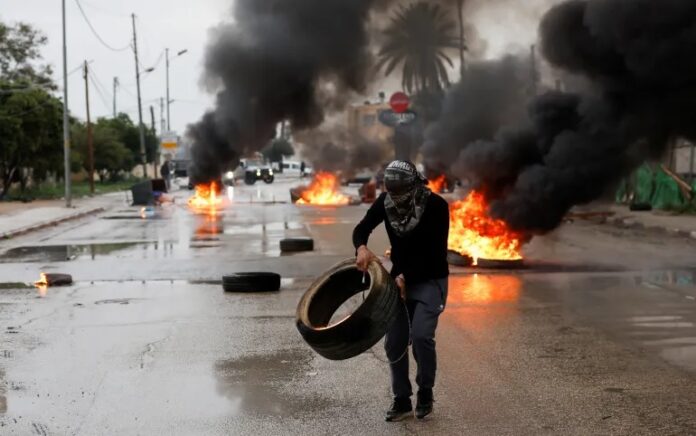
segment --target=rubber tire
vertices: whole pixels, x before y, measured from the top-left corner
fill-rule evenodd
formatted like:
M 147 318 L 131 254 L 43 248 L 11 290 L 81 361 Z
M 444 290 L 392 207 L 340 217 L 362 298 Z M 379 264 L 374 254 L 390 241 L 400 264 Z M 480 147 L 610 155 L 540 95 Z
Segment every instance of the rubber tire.
M 267 176 L 269 177 L 266 177 L 262 180 L 267 184 L 272 184 L 274 181 L 274 176 Z
M 357 270 L 354 259 L 348 259 L 336 265 L 319 277 L 307 290 L 298 304 L 296 316 L 296 325 L 304 340 L 320 355 L 331 360 L 345 360 L 356 356 L 368 350 L 383 338 L 403 307 L 396 283 L 380 263 L 376 261 L 371 263 L 368 270 L 370 282 L 365 300 L 352 314 L 335 324 L 327 325 L 338 308 L 352 296 L 362 291 L 365 286 L 362 283 L 363 273 Z
M 468 267 L 473 264 L 473 259 L 469 256 L 463 255 L 457 252 L 452 250 L 447 250 L 447 263 L 453 266 Z
M 244 181 L 246 185 L 250 185 L 250 186 L 255 184 L 257 180 L 255 176 L 253 176 L 245 175 Z
M 511 260 L 484 259 L 478 259 L 477 266 L 478 268 L 489 269 L 521 269 L 525 267 L 525 263 L 523 259 Z
M 629 209 L 631 211 L 652 211 L 652 205 L 649 203 L 632 203 L 634 204 L 630 204 Z
M 67 286 L 73 284 L 73 280 L 72 276 L 68 274 L 54 273 L 46 273 L 45 275 L 48 286 Z
M 222 280 L 223 288 L 225 292 L 243 292 L 247 293 L 266 292 L 274 292 L 280 290 L 281 278 L 279 274 L 267 272 L 248 272 L 246 273 L 240 273 L 224 276 Z
M 289 238 L 280 240 L 280 249 L 282 253 L 314 251 L 314 240 L 310 238 Z

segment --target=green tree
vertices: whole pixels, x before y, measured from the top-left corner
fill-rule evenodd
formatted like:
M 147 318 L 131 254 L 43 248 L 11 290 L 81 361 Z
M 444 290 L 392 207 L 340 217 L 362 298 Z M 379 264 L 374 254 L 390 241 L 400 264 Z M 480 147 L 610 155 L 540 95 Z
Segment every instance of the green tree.
M 119 136 L 119 132 L 110 126 L 107 119 L 99 119 L 97 123 L 92 126 L 95 171 L 99 174 L 101 181 L 112 180 L 117 180 L 119 173 L 130 171 L 134 164 L 133 156 L 129 149 L 125 147 Z M 86 172 L 89 170 L 88 165 L 88 158 L 87 129 L 85 124 L 81 123 L 75 123 L 72 127 L 72 141 L 76 160 Z
M 62 146 L 61 132 L 62 106 L 60 101 L 49 93 L 56 86 L 52 83 L 50 66 L 41 65 L 40 49 L 47 41 L 45 36 L 28 24 L 24 23 L 10 25 L 0 22 L 0 177 L 2 184 L 1 198 L 6 196 L 12 183 L 18 182 L 23 190 L 29 179 L 40 181 L 53 172 L 57 173 L 61 166 Z
M 98 121 L 105 123 L 116 131 L 120 140 L 130 152 L 132 154 L 133 166 L 140 163 L 140 135 L 138 126 L 132 121 L 128 115 L 124 113 L 120 113 L 115 118 L 100 120 Z M 146 159 L 148 163 L 154 162 L 158 153 L 159 142 L 155 134 L 149 128 L 145 128 Z
M 50 66 L 38 64 L 41 60 L 40 50 L 47 42 L 47 37 L 27 23 L 19 23 L 11 25 L 0 22 L 0 77 L 10 83 L 14 82 L 18 85 L 33 86 L 55 89 L 51 76 L 52 72 Z
M 400 7 L 391 20 L 384 33 L 385 38 L 379 53 L 378 69 L 384 69 L 386 75 L 390 75 L 399 65 L 402 69 L 402 88 L 409 93 L 418 93 L 422 91 L 439 91 L 450 84 L 447 67 L 455 67 L 447 52 L 461 47 L 460 39 L 456 31 L 456 24 L 450 20 L 448 11 L 440 5 L 426 2 L 420 2 L 407 6 Z
M 12 183 L 19 182 L 22 189 L 26 186 L 29 176 L 38 181 L 43 179 L 51 172 L 59 173 L 62 163 L 62 138 L 60 133 L 62 124 L 62 106 L 60 101 L 45 91 L 38 88 L 17 92 L 6 82 L 0 81 L 0 176 L 2 183 L 1 198 L 6 196 Z
M 262 151 L 263 156 L 270 162 L 282 162 L 284 157 L 288 157 L 294 155 L 295 151 L 291 144 L 287 139 L 278 138 L 271 141 Z

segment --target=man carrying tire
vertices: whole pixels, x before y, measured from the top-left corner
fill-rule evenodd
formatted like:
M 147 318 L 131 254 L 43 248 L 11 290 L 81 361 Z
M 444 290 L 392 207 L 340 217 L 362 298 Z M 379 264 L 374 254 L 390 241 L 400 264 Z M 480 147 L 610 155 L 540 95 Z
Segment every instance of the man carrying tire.
M 390 363 L 392 391 L 395 399 L 386 416 L 386 421 L 398 421 L 413 413 L 411 398 L 413 392 L 409 376 L 409 359 L 408 355 L 409 335 L 416 364 L 418 389 L 415 415 L 419 420 L 424 418 L 433 411 L 433 391 L 436 369 L 435 335 L 438 319 L 446 305 L 448 268 L 447 259 L 447 241 L 449 229 L 449 209 L 446 201 L 426 187 L 427 180 L 420 175 L 413 163 L 405 161 L 394 161 L 385 169 L 384 180 L 386 191 L 380 195 L 353 232 L 353 242 L 357 250 L 357 267 L 365 272 L 370 262 L 377 257 L 366 247 L 370 234 L 383 221 L 391 244 L 392 275 L 400 288 L 406 306 L 386 335 L 385 347 Z

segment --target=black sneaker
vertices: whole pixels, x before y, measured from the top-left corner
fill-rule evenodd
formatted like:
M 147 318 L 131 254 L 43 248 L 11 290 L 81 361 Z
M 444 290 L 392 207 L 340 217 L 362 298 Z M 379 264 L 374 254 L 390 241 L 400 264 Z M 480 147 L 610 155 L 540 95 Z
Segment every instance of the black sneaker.
M 388 422 L 394 422 L 399 421 L 403 419 L 412 414 L 412 410 L 413 410 L 410 398 L 395 398 L 389 411 L 387 411 L 385 419 Z
M 419 391 L 417 397 L 416 411 L 415 412 L 416 418 L 420 420 L 423 419 L 433 411 L 433 395 L 431 390 L 427 391 Z

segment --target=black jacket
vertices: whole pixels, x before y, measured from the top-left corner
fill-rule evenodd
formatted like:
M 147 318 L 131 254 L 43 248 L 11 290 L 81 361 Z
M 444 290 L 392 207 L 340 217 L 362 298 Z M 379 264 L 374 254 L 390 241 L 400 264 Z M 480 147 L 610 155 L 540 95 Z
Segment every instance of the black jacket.
M 356 249 L 362 245 L 366 245 L 373 230 L 383 221 L 392 247 L 391 252 L 391 258 L 393 265 L 391 275 L 395 277 L 403 273 L 406 283 L 418 283 L 430 280 L 448 277 L 449 272 L 447 260 L 447 243 L 449 228 L 449 208 L 447 202 L 437 194 L 431 194 L 420 222 L 412 231 L 403 237 L 397 235 L 387 220 L 384 202 L 387 193 L 382 193 L 368 211 L 364 218 L 355 228 L 353 234 L 353 242 Z

